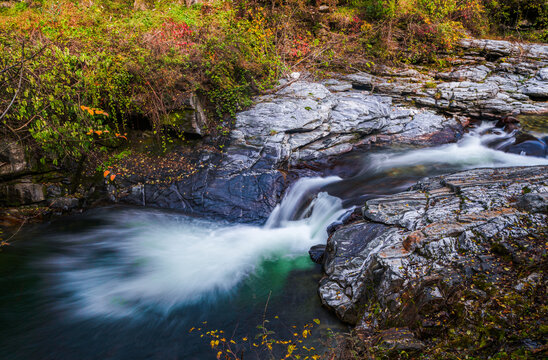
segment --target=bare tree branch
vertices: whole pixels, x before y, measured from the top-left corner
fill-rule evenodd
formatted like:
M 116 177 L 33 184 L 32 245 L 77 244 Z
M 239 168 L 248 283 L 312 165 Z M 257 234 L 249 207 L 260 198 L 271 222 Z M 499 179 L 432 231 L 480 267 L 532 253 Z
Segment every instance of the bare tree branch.
M 19 79 L 18 86 L 12 99 L 10 103 L 3 113 L 0 116 L 0 120 L 5 116 L 12 106 L 16 99 L 18 95 L 21 88 L 22 81 L 23 77 L 24 69 L 24 63 L 21 63 L 21 66 Z M 24 45 L 23 47 L 23 53 L 24 51 Z
M 22 59 L 12 65 L 0 70 L 0 74 L 2 74 L 19 65 L 20 63 L 21 65 L 25 62 L 31 60 L 43 52 L 49 45 L 50 44 L 45 44 L 47 45 L 42 46 L 42 48 L 37 51 L 33 54 L 27 58 L 24 58 L 24 56 L 22 56 Z

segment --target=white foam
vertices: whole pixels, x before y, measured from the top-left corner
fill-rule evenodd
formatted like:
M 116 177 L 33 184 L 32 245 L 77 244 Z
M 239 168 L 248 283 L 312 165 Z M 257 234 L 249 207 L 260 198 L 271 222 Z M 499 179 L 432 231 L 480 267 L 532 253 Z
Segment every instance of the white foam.
M 484 123 L 472 132 L 464 135 L 461 141 L 436 147 L 407 151 L 403 153 L 388 152 L 374 155 L 368 158 L 369 162 L 368 169 L 380 171 L 395 168 L 422 165 L 429 165 L 444 164 L 460 169 L 468 169 L 482 167 L 499 167 L 522 166 L 547 165 L 548 159 L 544 158 L 507 153 L 496 149 L 514 141 L 513 134 L 508 134 L 494 127 L 493 123 Z M 494 149 L 487 146 L 497 141 L 501 143 Z
M 230 292 L 245 278 L 256 270 L 264 260 L 280 256 L 303 256 L 311 246 L 326 241 L 326 227 L 342 214 L 341 200 L 322 193 L 312 202 L 310 215 L 293 221 L 285 211 L 279 227 L 217 224 L 213 222 L 149 211 L 125 211 L 111 215 L 112 223 L 79 237 L 64 238 L 71 253 L 48 261 L 48 268 L 54 267 L 52 275 L 59 291 L 72 293 L 71 300 L 78 314 L 120 316 L 131 315 L 144 308 L 166 313 L 176 306 L 214 299 L 217 294 Z M 339 178 L 323 179 L 301 179 L 289 193 L 280 207 L 285 210 L 285 202 L 293 203 L 320 186 Z

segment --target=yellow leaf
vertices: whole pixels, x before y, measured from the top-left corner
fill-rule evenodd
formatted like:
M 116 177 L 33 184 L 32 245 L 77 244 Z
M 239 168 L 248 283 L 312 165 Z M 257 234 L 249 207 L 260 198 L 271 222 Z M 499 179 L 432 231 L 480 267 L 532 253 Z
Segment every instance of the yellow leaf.
M 245 337 L 241 339 L 244 341 L 247 341 L 248 339 L 249 338 Z
M 196 327 L 192 327 L 189 331 L 190 334 L 195 328 Z
M 222 351 L 219 351 L 217 354 L 217 359 L 220 359 L 220 357 L 222 353 Z
M 320 320 L 318 319 L 313 319 L 313 320 L 318 326 L 320 324 Z

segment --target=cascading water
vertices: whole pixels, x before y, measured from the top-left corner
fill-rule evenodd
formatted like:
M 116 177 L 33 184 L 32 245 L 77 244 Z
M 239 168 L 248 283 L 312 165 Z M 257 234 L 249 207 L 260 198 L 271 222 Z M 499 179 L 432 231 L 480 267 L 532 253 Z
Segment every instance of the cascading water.
M 40 268 L 55 269 L 50 276 L 55 290 L 61 292 L 73 292 L 74 296 L 70 298 L 70 304 L 78 314 L 89 316 L 99 315 L 126 316 L 152 310 L 167 314 L 172 308 L 215 299 L 216 294 L 230 292 L 246 277 L 257 269 L 263 261 L 281 256 L 290 257 L 305 254 L 311 246 L 326 241 L 325 228 L 343 213 L 340 199 L 321 193 L 316 196 L 319 187 L 341 179 L 336 177 L 326 179 L 312 178 L 299 180 L 287 194 L 263 227 L 242 225 L 219 224 L 211 221 L 170 214 L 125 210 L 110 218 L 111 223 L 101 229 L 83 234 L 79 237 L 67 236 L 59 239 L 69 252 L 42 262 Z M 299 204 L 309 203 L 308 211 L 300 215 L 295 211 Z M 113 261 L 106 261 L 105 254 L 109 255 Z
M 464 135 L 462 140 L 456 143 L 443 145 L 438 147 L 415 150 L 402 153 L 385 153 L 372 156 L 370 169 L 377 171 L 422 165 L 434 166 L 443 164 L 446 172 L 448 166 L 451 170 L 455 170 L 485 167 L 530 166 L 547 164 L 547 158 L 520 155 L 501 151 L 515 142 L 515 132 L 507 133 L 490 123 L 483 123 L 469 133 Z
M 343 180 L 326 185 L 324 189 L 332 195 L 342 199 L 344 208 L 354 205 L 362 205 L 367 199 L 405 190 L 419 179 L 473 168 L 546 165 L 548 161 L 547 157 L 536 157 L 502 151 L 515 142 L 515 132 L 507 133 L 491 124 L 486 122 L 464 135 L 462 139 L 456 143 L 447 144 L 436 147 L 398 151 L 384 151 L 371 154 L 361 154 L 358 158 L 352 157 L 349 162 L 353 166 L 361 164 L 360 169 L 351 176 Z
M 458 143 L 431 148 L 354 155 L 350 166 L 361 168 L 345 180 L 338 177 L 300 179 L 288 190 L 263 227 L 224 223 L 155 210 L 118 208 L 93 210 L 80 217 L 70 218 L 20 233 L 21 240 L 11 252 L 0 253 L 0 322 L 0 359 L 73 359 L 96 358 L 136 359 L 165 358 L 204 359 L 212 357 L 208 344 L 189 334 L 189 328 L 206 321 L 215 328 L 230 331 L 236 336 L 253 336 L 264 315 L 267 301 L 269 314 L 304 323 L 317 317 L 332 327 L 340 326 L 322 307 L 315 291 L 320 274 L 319 268 L 308 259 L 307 250 L 313 245 L 326 242 L 326 227 L 338 219 L 354 205 L 361 205 L 368 198 L 403 190 L 419 178 L 465 169 L 481 167 L 548 164 L 548 159 L 503 152 L 514 140 L 513 134 L 507 134 L 486 123 L 463 137 Z M 269 324 L 276 333 L 292 332 L 287 323 Z

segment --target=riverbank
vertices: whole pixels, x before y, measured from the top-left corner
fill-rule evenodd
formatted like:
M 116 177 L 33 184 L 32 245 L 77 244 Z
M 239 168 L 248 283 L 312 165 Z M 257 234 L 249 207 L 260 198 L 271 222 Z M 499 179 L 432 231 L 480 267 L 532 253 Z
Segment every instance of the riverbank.
M 542 72 L 533 79 L 544 56 L 542 45 L 522 45 L 490 40 L 462 40 L 471 36 L 510 36 L 508 25 L 530 40 L 543 41 L 547 10 L 532 3 L 518 9 L 511 0 L 502 1 L 497 9 L 489 2 L 471 0 L 434 4 L 418 0 L 403 3 L 380 0 L 336 4 L 310 4 L 300 1 L 289 4 L 244 3 L 221 1 L 187 4 L 158 1 L 139 1 L 132 4 L 113 0 L 85 3 L 40 1 L 4 2 L 0 7 L 0 45 L 5 55 L 0 65 L 4 91 L 0 95 L 0 107 L 7 109 L 1 130 L 7 146 L 2 147 L 2 180 L 10 181 L 10 195 L 5 203 L 49 205 L 51 199 L 57 197 L 60 209 L 78 207 L 82 199 L 90 198 L 91 183 L 102 188 L 100 178 L 114 179 L 139 173 L 141 178 L 153 178 L 154 169 L 141 165 L 142 153 L 155 152 L 173 158 L 178 151 L 186 162 L 179 173 L 190 174 L 199 163 L 195 158 L 202 148 L 212 147 L 218 154 L 225 151 L 236 113 L 250 107 L 255 96 L 281 92 L 279 80 L 295 81 L 291 74 L 310 74 L 309 82 L 320 82 L 335 93 L 352 83 L 353 88 L 388 95 L 397 103 L 403 100 L 415 107 L 428 106 L 437 112 L 454 114 L 472 108 L 474 112 L 463 116 L 502 118 L 518 108 L 522 113 L 543 112 L 528 101 L 531 97 L 540 102 L 546 95 Z M 36 183 L 57 184 L 69 185 L 44 192 Z M 162 178 L 175 178 L 179 176 L 164 170 Z M 28 176 L 14 188 L 14 177 Z M 338 86 L 339 74 L 351 75 Z M 12 164 L 25 170 L 8 170 Z M 94 181 L 81 181 L 83 177 L 95 177 Z M 473 103 L 478 95 L 482 104 Z M 23 156 L 27 165 L 19 165 Z
M 497 169 L 479 169 L 423 180 L 405 192 L 368 201 L 352 221 L 337 228 L 330 235 L 323 260 L 326 275 L 320 282 L 319 293 L 323 303 L 334 310 L 341 319 L 356 325 L 353 338 L 346 341 L 337 358 L 351 358 L 352 353 L 368 358 L 383 355 L 402 359 L 404 355 L 419 354 L 426 358 L 452 359 L 456 357 L 533 358 L 546 355 L 546 252 L 548 201 L 548 167 L 537 167 Z

